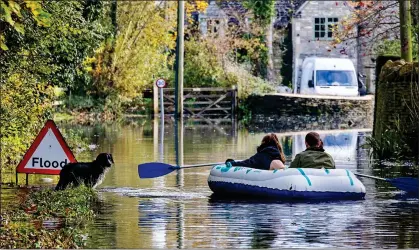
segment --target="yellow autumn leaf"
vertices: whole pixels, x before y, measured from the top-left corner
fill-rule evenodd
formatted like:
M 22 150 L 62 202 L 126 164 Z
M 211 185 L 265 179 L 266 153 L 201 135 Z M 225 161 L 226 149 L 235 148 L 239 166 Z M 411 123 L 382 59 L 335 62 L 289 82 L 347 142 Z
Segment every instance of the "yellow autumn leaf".
M 20 18 L 22 18 L 22 16 L 21 11 L 20 13 L 21 8 L 19 4 L 12 0 L 9 0 L 8 3 L 10 8 L 13 12 L 15 14 Z
M 9 49 L 8 48 L 5 43 L 5 38 L 3 34 L 0 34 L 0 49 L 5 51 Z

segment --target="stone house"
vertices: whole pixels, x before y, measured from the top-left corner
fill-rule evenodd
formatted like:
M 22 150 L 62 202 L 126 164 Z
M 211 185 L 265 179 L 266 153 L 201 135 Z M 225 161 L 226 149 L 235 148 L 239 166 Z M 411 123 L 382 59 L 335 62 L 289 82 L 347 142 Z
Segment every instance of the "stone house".
M 284 31 L 291 22 L 292 35 L 293 65 L 293 85 L 298 82 L 300 67 L 305 57 L 311 56 L 348 58 L 352 60 L 357 71 L 367 76 L 365 82 L 370 93 L 375 93 L 375 62 L 372 60 L 373 56 L 366 52 L 366 47 L 361 45 L 367 43 L 371 44 L 372 42 L 362 38 L 358 38 L 354 41 L 346 42 L 333 46 L 331 45 L 333 33 L 328 29 L 333 25 L 338 23 L 352 14 L 354 10 L 352 6 L 345 1 L 280 0 L 276 0 L 275 5 L 276 15 L 274 23 L 273 40 L 273 57 L 275 74 L 279 75 L 282 62 L 281 57 L 283 53 L 280 47 L 285 35 Z M 199 21 L 201 32 L 204 35 L 210 32 L 223 32 L 223 29 L 228 23 L 237 21 L 236 15 L 241 15 L 241 20 L 244 17 L 245 22 L 250 22 L 252 17 L 242 5 L 239 1 L 219 1 L 209 0 L 209 5 L 205 13 L 199 13 Z M 361 28 L 357 26 L 353 32 L 360 32 Z
M 394 5 L 395 1 L 386 1 L 385 5 L 392 7 L 385 10 L 389 18 L 380 25 L 375 27 L 376 23 L 370 22 L 366 22 L 361 25 L 354 28 L 351 32 L 356 37 L 350 41 L 343 42 L 335 46 L 331 45 L 333 34 L 330 28 L 346 18 L 350 17 L 354 10 L 352 6 L 346 1 L 306 1 L 295 10 L 291 20 L 292 26 L 293 56 L 293 85 L 299 82 L 301 66 L 304 58 L 310 56 L 348 58 L 352 60 L 357 71 L 366 76 L 365 83 L 369 93 L 375 93 L 375 64 L 374 60 L 375 56 L 372 48 L 376 46 L 377 42 L 380 38 L 374 35 L 385 32 L 393 27 L 388 26 L 384 23 L 391 23 L 398 22 L 398 18 L 394 13 L 398 12 L 398 6 Z M 398 30 L 393 28 L 392 32 L 385 36 L 386 39 L 392 39 L 397 36 Z M 359 34 L 366 30 L 371 31 L 372 35 L 367 37 Z
M 209 0 L 209 4 L 207 8 L 204 13 L 199 13 L 198 20 L 199 18 L 199 25 L 201 33 L 204 36 L 210 33 L 216 33 L 220 35 L 224 34 L 225 30 L 230 23 L 234 23 L 238 24 L 239 20 L 244 20 L 245 24 L 250 24 L 252 16 L 249 12 L 245 9 L 240 1 L 222 1 L 217 4 L 215 0 Z
M 224 33 L 224 29 L 227 22 L 228 18 L 226 14 L 215 2 L 216 1 L 210 1 L 209 4 L 204 13 L 199 13 L 199 24 L 200 30 L 202 35 L 205 36 L 209 33 L 213 33 L 217 32 Z
M 340 44 L 332 47 L 331 43 L 333 38 L 332 27 L 346 17 L 350 15 L 352 11 L 352 7 L 348 6 L 344 1 L 305 1 L 295 12 L 292 18 L 292 30 L 293 52 L 293 86 L 297 86 L 301 77 L 301 67 L 304 59 L 311 56 L 322 57 L 329 57 L 348 58 L 352 60 L 357 70 L 358 68 L 358 57 L 357 48 L 350 44 Z

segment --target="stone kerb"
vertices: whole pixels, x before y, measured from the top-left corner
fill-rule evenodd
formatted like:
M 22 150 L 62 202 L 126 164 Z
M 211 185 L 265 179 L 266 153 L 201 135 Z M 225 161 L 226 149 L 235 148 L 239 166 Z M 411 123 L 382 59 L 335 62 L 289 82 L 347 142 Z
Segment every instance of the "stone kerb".
M 374 97 L 370 96 L 364 97 L 359 97 L 311 96 L 287 94 L 271 94 L 273 95 L 255 96 L 248 97 L 247 103 L 249 108 L 252 113 L 252 122 L 253 126 L 266 127 L 279 131 L 295 131 L 307 129 L 327 129 L 356 128 L 372 128 L 373 122 Z

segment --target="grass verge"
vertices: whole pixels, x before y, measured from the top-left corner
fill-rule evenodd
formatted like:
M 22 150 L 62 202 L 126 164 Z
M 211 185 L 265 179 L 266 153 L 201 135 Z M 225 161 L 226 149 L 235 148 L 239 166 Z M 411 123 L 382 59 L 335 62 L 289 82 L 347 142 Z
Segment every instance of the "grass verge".
M 2 211 L 2 217 L 0 229 L 0 248 L 27 248 L 31 249 L 38 248 L 82 248 L 85 244 L 88 235 L 86 231 L 86 227 L 93 219 L 95 215 L 95 209 L 99 200 L 96 192 L 93 189 L 81 186 L 76 188 L 59 191 L 55 191 L 51 189 L 21 189 L 18 195 L 18 202 L 10 206 L 10 210 Z

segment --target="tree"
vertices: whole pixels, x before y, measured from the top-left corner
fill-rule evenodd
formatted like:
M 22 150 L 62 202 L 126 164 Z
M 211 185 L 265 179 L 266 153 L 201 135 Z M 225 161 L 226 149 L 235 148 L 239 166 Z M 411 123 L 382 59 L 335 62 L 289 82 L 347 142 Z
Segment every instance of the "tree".
M 362 47 L 367 51 L 372 51 L 374 45 L 377 41 L 394 38 L 399 40 L 399 27 L 398 2 L 394 1 L 358 1 L 354 2 L 345 2 L 354 9 L 351 15 L 341 21 L 342 28 L 336 26 L 334 32 L 334 42 L 339 43 L 343 43 L 356 42 L 356 39 L 362 38 Z
M 28 0 L 1 0 L 0 5 L 0 21 L 2 29 L 0 33 L 0 50 L 8 50 L 8 46 L 6 44 L 6 38 L 4 34 L 5 30 L 10 29 L 14 30 L 21 34 L 24 34 L 25 28 L 23 22 L 25 12 L 31 16 L 36 22 L 38 26 L 48 27 L 50 24 L 50 14 L 43 9 L 40 2 Z
M 411 36 L 412 31 L 411 8 L 410 0 L 399 0 L 400 14 L 400 29 L 401 51 L 401 56 L 405 61 L 410 62 L 412 61 L 412 34 Z
M 172 78 L 173 70 L 173 52 L 175 47 L 176 35 L 176 2 L 162 1 L 157 4 L 153 1 L 117 1 L 117 23 L 116 36 L 106 41 L 96 50 L 95 55 L 85 60 L 85 66 L 93 78 L 93 82 L 87 90 L 89 94 L 105 104 L 105 110 L 115 113 L 121 112 L 121 105 L 127 106 L 141 100 L 143 90 L 151 87 L 157 77 Z M 192 12 L 204 9 L 207 4 L 197 1 L 192 1 L 186 4 L 186 13 L 189 18 Z M 188 23 L 192 23 L 193 19 L 188 19 Z
M 416 0 L 412 1 L 412 13 L 413 19 L 414 31 L 416 39 L 417 51 L 417 55 L 419 55 L 419 0 Z M 416 60 L 418 60 L 418 57 L 416 57 Z M 418 74 L 418 78 L 419 80 L 419 76 Z
M 283 35 L 285 36 L 280 48 L 283 54 L 282 55 L 282 59 L 281 72 L 282 80 L 281 84 L 285 86 L 292 87 L 292 80 L 293 68 L 292 61 L 293 57 L 292 36 L 292 28 L 290 23 L 285 31 L 287 33 Z
M 387 43 L 387 47 L 391 43 L 395 43 L 400 42 L 401 34 L 400 17 L 399 1 L 346 1 L 345 3 L 354 9 L 353 13 L 348 17 L 342 20 L 340 24 L 341 27 L 335 25 L 334 32 L 334 44 L 346 43 L 347 44 L 359 42 L 361 47 L 364 52 L 361 56 L 372 55 L 379 45 L 383 45 L 383 43 Z M 406 41 L 405 45 L 400 47 L 399 52 L 402 48 L 406 49 Z M 403 27 L 411 28 L 411 25 L 403 25 Z
M 251 10 L 256 20 L 263 29 L 265 33 L 265 43 L 267 47 L 267 69 L 266 76 L 267 80 L 271 82 L 275 81 L 274 67 L 273 62 L 273 27 L 275 19 L 274 17 L 275 11 L 275 0 L 244 0 L 244 6 Z
M 0 122 L 1 153 L 1 160 L 2 166 L 16 164 L 45 120 L 50 117 L 51 107 L 53 100 L 53 87 L 74 84 L 84 85 L 89 81 L 84 81 L 87 76 L 82 66 L 83 59 L 94 50 L 97 43 L 104 39 L 107 33 L 106 22 L 102 23 L 102 18 L 106 13 L 106 9 L 103 5 L 93 6 L 87 10 L 85 9 L 87 1 L 72 1 L 68 2 L 56 1 L 7 1 L 1 0 L 1 6 L 0 23 L 2 44 L 0 65 L 1 95 L 0 111 L 2 118 Z M 90 15 L 94 12 L 100 15 Z M 98 12 L 96 8 L 101 8 Z

